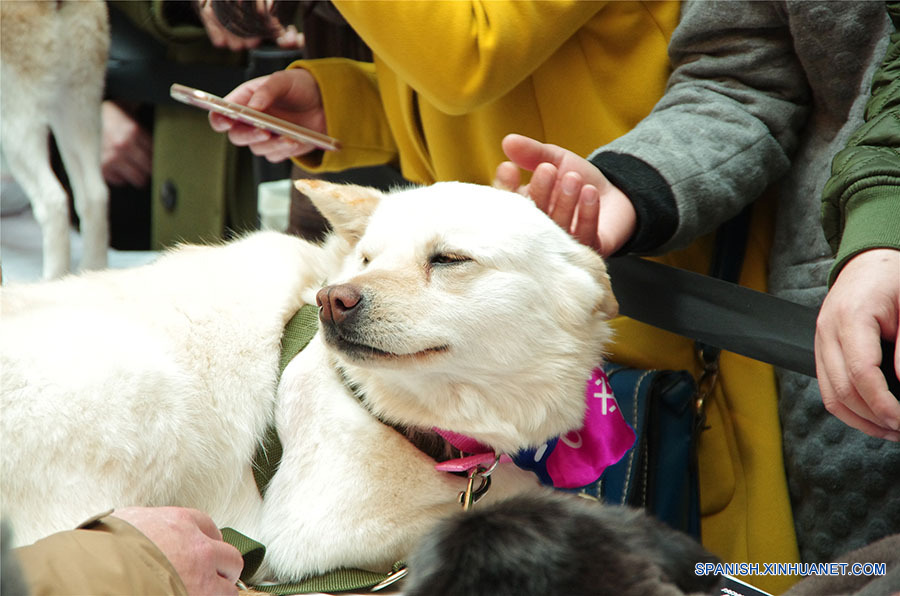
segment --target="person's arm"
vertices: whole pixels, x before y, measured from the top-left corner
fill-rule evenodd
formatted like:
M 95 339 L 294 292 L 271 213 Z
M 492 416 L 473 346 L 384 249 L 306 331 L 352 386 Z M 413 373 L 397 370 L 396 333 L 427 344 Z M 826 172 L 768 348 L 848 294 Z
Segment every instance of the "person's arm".
M 823 229 L 837 256 L 830 277 L 831 286 L 819 314 L 816 333 L 816 360 L 820 388 L 826 408 L 847 424 L 871 435 L 900 441 L 900 395 L 891 394 L 879 366 L 883 357 L 880 339 L 896 342 L 900 336 L 900 31 L 894 31 L 884 61 L 873 79 L 872 93 L 866 107 L 866 121 L 833 160 L 832 175 L 823 191 Z M 896 29 L 900 28 L 900 2 L 889 2 L 888 9 Z M 893 371 L 900 378 L 900 350 L 896 350 Z
M 811 100 L 805 73 L 794 53 L 792 37 L 776 2 L 687 2 L 669 47 L 674 68 L 666 92 L 650 114 L 629 133 L 594 152 L 588 159 L 633 201 L 638 216 L 637 232 L 625 250 L 642 253 L 661 253 L 685 246 L 698 236 L 710 232 L 758 197 L 766 187 L 786 172 Z
M 376 56 L 429 102 L 448 114 L 463 114 L 478 106 L 500 98 L 525 79 L 608 3 L 578 0 L 557 0 L 547 2 L 446 1 L 405 3 L 400 11 L 394 3 L 347 0 L 336 0 L 334 4 L 348 22 L 372 50 Z
M 351 167 L 359 167 L 392 163 L 397 155 L 397 150 L 382 106 L 372 65 L 342 58 L 326 58 L 292 63 L 288 69 L 244 82 L 224 98 L 319 132 L 337 137 L 341 145 L 339 151 L 323 151 L 308 143 L 296 142 L 212 112 L 208 118 L 214 131 L 227 133 L 230 141 L 237 146 L 247 146 L 255 154 L 276 163 L 292 157 L 303 169 L 312 172 L 342 170 Z M 349 119 L 346 114 L 355 114 Z
M 873 79 L 871 96 L 866 105 L 865 122 L 850 138 L 846 147 L 835 156 L 832 165 L 832 174 L 823 191 L 823 227 L 827 240 L 837 256 L 828 280 L 833 284 L 845 262 L 860 252 L 873 248 L 900 248 L 900 31 L 895 31 L 882 64 Z M 896 28 L 900 27 L 900 2 L 888 2 L 888 11 Z
M 539 203 L 557 211 L 553 218 L 568 229 L 580 228 L 579 238 L 594 238 L 589 244 L 606 256 L 614 252 L 661 253 L 685 246 L 698 236 L 710 232 L 758 197 L 768 185 L 786 172 L 811 100 L 805 74 L 793 51 L 790 33 L 776 3 L 687 1 L 669 47 L 674 68 L 666 92 L 651 113 L 630 132 L 591 153 L 589 162 L 523 138 L 504 140 L 504 148 L 513 165 L 533 172 L 541 163 L 553 165 L 555 180 L 548 182 L 543 174 L 537 187 L 533 183 L 523 190 Z M 505 162 L 498 169 L 498 183 L 507 188 L 518 184 L 513 167 Z M 584 195 L 578 188 L 585 184 L 599 189 L 599 197 L 590 188 Z M 575 218 L 569 226 L 560 221 L 569 213 Z M 584 213 L 598 214 L 595 222 L 585 221 Z M 587 208 L 575 208 L 580 198 L 587 198 Z M 562 183 L 568 176 L 570 192 L 564 192 Z M 622 195 L 630 201 L 630 207 L 622 204 Z
M 117 593 L 122 594 L 218 594 L 237 593 L 236 582 L 243 564 L 239 551 L 221 541 L 221 536 L 210 518 L 198 511 L 180 508 L 135 508 L 118 509 L 114 514 L 100 516 L 81 525 L 78 529 L 56 533 L 33 544 L 12 550 L 32 595 Z

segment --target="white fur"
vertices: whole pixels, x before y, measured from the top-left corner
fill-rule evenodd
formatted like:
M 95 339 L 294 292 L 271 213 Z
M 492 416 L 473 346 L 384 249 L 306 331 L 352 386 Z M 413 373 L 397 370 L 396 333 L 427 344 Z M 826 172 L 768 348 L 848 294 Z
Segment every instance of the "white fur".
M 0 2 L 0 144 L 11 173 L 28 196 L 42 233 L 44 279 L 59 277 L 70 271 L 69 216 L 67 194 L 53 172 L 49 157 L 48 134 L 53 133 L 71 185 L 75 207 L 80 219 L 83 248 L 82 267 L 88 269 L 104 268 L 107 264 L 108 232 L 108 190 L 101 174 L 101 105 L 109 40 L 106 4 L 100 0 L 53 2 L 40 0 Z
M 338 232 L 323 247 L 275 233 L 258 233 L 222 247 L 183 247 L 142 268 L 90 273 L 53 282 L 0 289 L 0 365 L 2 369 L 2 507 L 20 544 L 69 527 L 106 508 L 133 505 L 182 505 L 209 511 L 218 525 L 233 527 L 267 544 L 266 573 L 287 579 L 343 566 L 383 569 L 404 556 L 438 518 L 455 508 L 464 479 L 434 471 L 434 462 L 374 416 L 416 427 L 439 427 L 467 434 L 505 451 L 536 444 L 579 425 L 584 412 L 584 383 L 609 337 L 605 321 L 616 308 L 601 259 L 569 237 L 524 198 L 486 187 L 448 183 L 383 196 L 374 190 L 310 182 L 305 188 Z M 327 281 L 363 287 L 372 309 L 360 326 L 371 345 L 394 356 L 359 358 L 337 349 L 322 330 L 288 366 L 275 390 L 281 330 L 289 317 Z M 249 463 L 265 428 L 274 419 L 286 453 L 263 502 L 253 482 Z M 532 474 L 501 465 L 486 499 L 538 489 Z M 473 261 L 444 267 L 428 265 L 430 256 L 441 250 L 467 254 Z M 367 395 L 363 405 L 349 392 L 334 366 L 339 363 Z M 414 354 L 439 344 L 447 349 L 420 357 Z

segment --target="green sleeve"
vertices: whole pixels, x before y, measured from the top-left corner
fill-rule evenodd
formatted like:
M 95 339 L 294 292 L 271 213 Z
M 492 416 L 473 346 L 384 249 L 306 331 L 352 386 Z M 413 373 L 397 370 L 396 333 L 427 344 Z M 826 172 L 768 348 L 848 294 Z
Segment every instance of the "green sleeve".
M 856 254 L 874 248 L 894 248 L 900 250 L 900 2 L 887 2 L 887 9 L 895 27 L 884 61 L 874 76 L 871 96 L 866 106 L 865 123 L 851 137 L 846 148 L 839 152 L 833 160 L 831 177 L 824 188 L 822 212 L 823 227 L 827 240 L 837 255 L 828 282 L 833 283 L 843 265 Z

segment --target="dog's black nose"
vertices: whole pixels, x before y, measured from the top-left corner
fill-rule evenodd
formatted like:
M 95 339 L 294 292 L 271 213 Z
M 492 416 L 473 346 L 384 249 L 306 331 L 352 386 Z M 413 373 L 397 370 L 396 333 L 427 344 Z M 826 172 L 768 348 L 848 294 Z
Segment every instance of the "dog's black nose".
M 325 286 L 316 294 L 316 301 L 320 309 L 319 317 L 322 322 L 330 322 L 336 324 L 341 324 L 350 316 L 362 300 L 362 292 L 357 286 L 349 284 Z

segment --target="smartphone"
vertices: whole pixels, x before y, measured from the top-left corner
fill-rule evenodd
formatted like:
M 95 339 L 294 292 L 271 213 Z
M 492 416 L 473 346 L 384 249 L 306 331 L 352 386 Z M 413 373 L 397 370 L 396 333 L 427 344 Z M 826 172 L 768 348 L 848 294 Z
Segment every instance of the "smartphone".
M 299 142 L 312 144 L 321 149 L 335 151 L 342 147 L 337 139 L 273 116 L 227 100 L 206 92 L 176 83 L 171 85 L 170 90 L 171 97 L 181 102 L 221 114 L 232 119 L 251 125 Z

